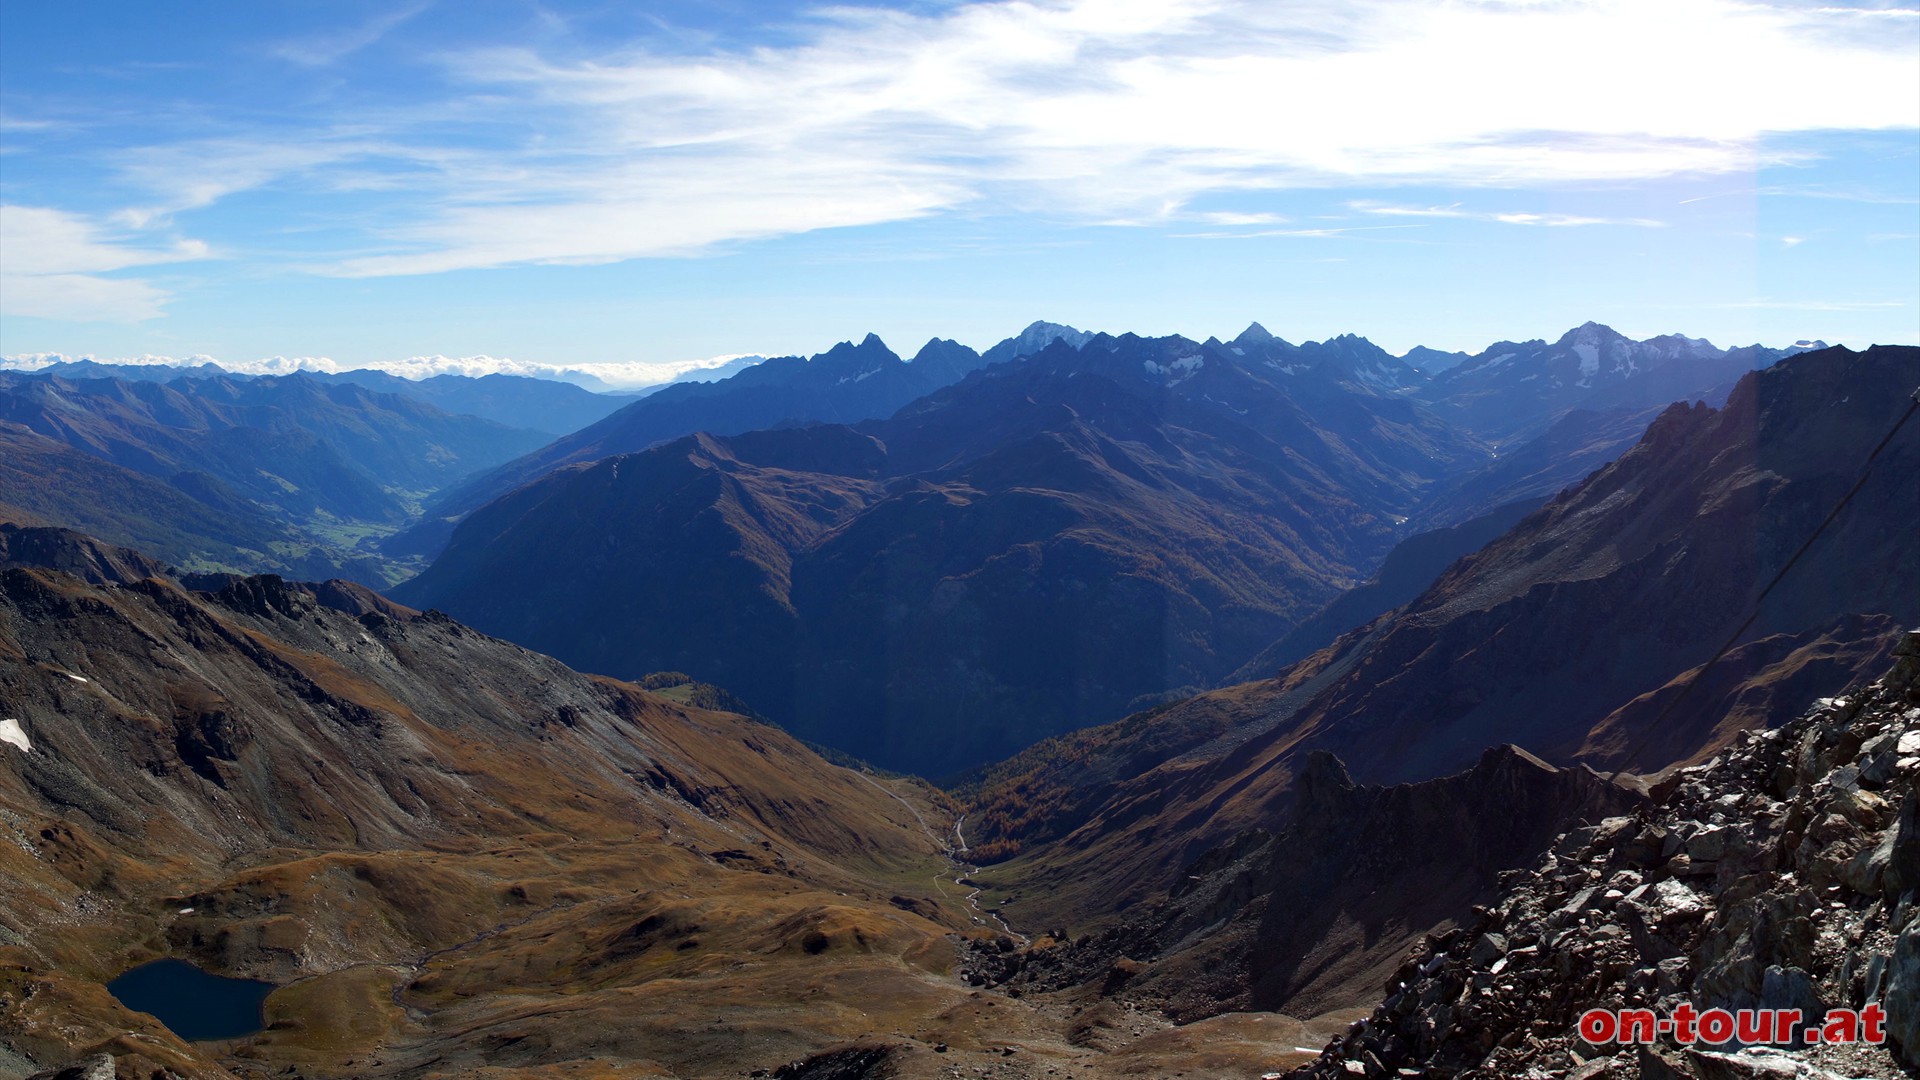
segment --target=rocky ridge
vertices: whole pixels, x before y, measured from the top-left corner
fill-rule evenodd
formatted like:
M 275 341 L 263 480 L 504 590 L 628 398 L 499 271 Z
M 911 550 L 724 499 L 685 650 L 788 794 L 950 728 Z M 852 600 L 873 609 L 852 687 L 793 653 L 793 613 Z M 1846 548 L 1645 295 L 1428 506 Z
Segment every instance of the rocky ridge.
M 1711 762 L 1679 770 L 1656 786 L 1646 807 L 1563 835 L 1535 869 L 1507 874 L 1503 898 L 1461 926 L 1425 940 L 1386 982 L 1386 998 L 1294 1078 L 1421 1076 L 1451 1078 L 1804 1078 L 1913 1076 L 1920 1067 L 1920 712 L 1920 631 L 1905 634 L 1891 673 L 1853 697 L 1823 699 L 1799 721 L 1755 733 Z M 1697 1009 L 1800 1009 L 1808 1018 L 1879 1001 L 1886 1011 L 1887 1045 L 1679 1046 L 1665 1036 L 1658 1045 L 1587 1044 L 1577 1033 L 1576 1022 L 1587 1009 L 1647 1008 L 1666 1018 L 1684 1001 Z

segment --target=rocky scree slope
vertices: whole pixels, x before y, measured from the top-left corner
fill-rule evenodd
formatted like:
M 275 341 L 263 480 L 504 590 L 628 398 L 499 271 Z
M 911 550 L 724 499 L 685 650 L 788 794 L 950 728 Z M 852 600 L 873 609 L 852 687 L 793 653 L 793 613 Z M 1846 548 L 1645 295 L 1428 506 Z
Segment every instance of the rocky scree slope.
M 1909 632 L 1890 673 L 1860 693 L 1820 702 L 1795 723 L 1752 734 L 1712 762 L 1682 769 L 1662 783 L 1642 809 L 1564 834 L 1535 869 L 1508 874 L 1498 903 L 1479 908 L 1456 929 L 1428 938 L 1386 981 L 1387 998 L 1295 1078 L 1416 1075 L 1446 1078 L 1640 1077 L 1644 1080 L 1875 1077 L 1920 1074 L 1920 632 Z M 1683 1001 L 1697 1009 L 1799 1008 L 1808 1018 L 1824 1018 L 1828 1009 L 1884 1004 L 1889 1040 L 1885 1047 L 1827 1045 L 1780 1047 L 1593 1046 L 1581 1040 L 1574 1024 L 1586 1009 L 1649 1008 L 1666 1017 Z

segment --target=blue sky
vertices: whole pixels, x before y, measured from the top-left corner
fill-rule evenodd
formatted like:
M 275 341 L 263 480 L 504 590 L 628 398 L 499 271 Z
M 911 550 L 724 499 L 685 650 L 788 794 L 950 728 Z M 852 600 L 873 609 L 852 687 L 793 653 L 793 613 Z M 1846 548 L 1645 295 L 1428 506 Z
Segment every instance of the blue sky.
M 1099 0 L 841 5 L 432 2 L 4 4 L 0 21 L 0 355 L 211 356 L 243 368 L 268 358 L 419 371 L 582 367 L 631 383 L 722 354 L 813 352 L 873 330 L 907 353 L 934 334 L 983 347 L 1039 317 L 1097 330 L 1230 335 L 1255 319 L 1294 341 L 1356 331 L 1398 351 L 1416 344 L 1476 350 L 1499 338 L 1551 337 L 1591 317 L 1636 336 L 1676 331 L 1725 343 L 1920 342 L 1920 12 L 1894 4 L 1456 0 L 1359 3 Z

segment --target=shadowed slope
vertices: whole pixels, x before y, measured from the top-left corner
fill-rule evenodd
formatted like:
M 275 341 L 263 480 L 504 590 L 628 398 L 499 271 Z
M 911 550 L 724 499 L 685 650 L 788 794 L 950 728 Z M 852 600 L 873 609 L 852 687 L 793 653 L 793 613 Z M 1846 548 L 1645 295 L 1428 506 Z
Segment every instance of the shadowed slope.
M 991 775 L 974 802 L 978 836 L 1008 853 L 1036 843 L 1001 875 L 1024 892 L 1011 911 L 1029 924 L 1095 918 L 1169 888 L 1172 870 L 1238 829 L 1274 827 L 1306 751 L 1333 750 L 1366 782 L 1417 780 L 1461 767 L 1491 744 L 1518 742 L 1557 762 L 1579 759 L 1646 770 L 1710 754 L 1729 737 L 1728 724 L 1778 723 L 1804 693 L 1835 693 L 1860 677 L 1892 625 L 1920 620 L 1920 548 L 1912 544 L 1912 522 L 1920 519 L 1920 425 L 1909 424 L 1885 451 L 1856 497 L 1767 601 L 1748 636 L 1657 738 L 1646 729 L 1672 692 L 1661 687 L 1706 659 L 1748 615 L 1759 592 L 1853 485 L 1869 453 L 1903 413 L 1920 372 L 1920 349 L 1888 347 L 1858 353 L 1837 349 L 1796 357 L 1743 380 L 1724 409 L 1673 406 L 1632 451 L 1451 568 L 1414 602 L 1348 635 L 1272 680 L 1216 691 L 1121 725 L 1064 738 Z
M 1353 380 L 1378 351 L 1352 341 L 1292 349 L 1293 371 L 1177 338 L 1146 339 L 1095 337 L 1078 349 L 1058 340 L 1031 357 L 982 370 L 880 422 L 691 439 L 548 476 L 474 513 L 432 567 L 396 591 L 406 603 L 440 609 L 583 666 L 627 677 L 670 668 L 725 686 L 804 737 L 895 767 L 939 776 L 1013 751 L 1055 731 L 1119 715 L 1169 691 L 1217 683 L 1384 555 L 1394 525 L 1446 471 L 1481 455 L 1412 405 Z

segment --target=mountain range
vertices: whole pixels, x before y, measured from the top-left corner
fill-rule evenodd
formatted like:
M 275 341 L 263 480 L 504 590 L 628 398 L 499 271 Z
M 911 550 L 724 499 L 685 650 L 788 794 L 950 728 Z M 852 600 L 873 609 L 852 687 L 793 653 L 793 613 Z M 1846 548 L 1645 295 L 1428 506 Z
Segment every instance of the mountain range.
M 644 450 L 668 440 L 700 432 L 724 436 L 796 422 L 848 422 L 887 417 L 907 403 L 956 381 L 982 363 L 980 355 L 953 341 L 932 339 L 908 363 L 875 336 L 869 335 L 859 343 L 843 342 L 817 357 L 773 357 L 717 381 L 684 382 L 662 388 L 600 420 L 447 492 L 435 505 L 414 546 L 430 555 L 445 538 L 445 523 L 561 466 Z
M 1874 675 L 1902 628 L 1920 622 L 1920 560 L 1911 525 L 1920 506 L 1911 471 L 1920 460 L 1920 427 L 1910 423 L 1920 348 L 1807 353 L 1742 379 L 1722 409 L 1674 404 L 1632 450 L 1449 567 L 1418 596 L 1267 679 L 1210 692 L 1117 723 L 1048 741 L 983 773 L 967 797 L 976 858 L 1009 860 L 981 880 L 1020 895 L 1006 910 L 1017 923 L 1102 922 L 1173 886 L 1206 851 L 1245 831 L 1283 827 L 1314 755 L 1335 754 L 1358 783 L 1416 783 L 1472 766 L 1490 745 L 1517 743 L 1547 761 L 1650 777 L 1721 752 L 1744 730 L 1783 723 L 1814 697 L 1835 694 Z
M 301 371 L 296 376 L 329 385 L 349 385 L 426 404 L 450 414 L 476 417 L 509 427 L 533 431 L 556 437 L 587 425 L 628 403 L 622 395 L 597 393 L 571 383 L 549 379 L 499 373 L 474 376 L 444 374 L 412 380 L 374 369 L 356 369 L 343 372 Z M 128 382 L 172 383 L 180 379 L 218 379 L 238 382 L 294 376 L 264 376 L 239 373 L 210 362 L 194 365 L 126 364 L 83 360 L 65 360 L 32 370 L 31 374 L 73 380 L 117 379 Z
M 248 391 L 38 377 L 0 431 L 0 848 L 0 1075 L 423 1077 L 675 1076 L 855 1080 L 1228 1077 L 1486 1066 L 1599 1071 L 1566 1031 L 1572 1001 L 1679 986 L 1722 1002 L 1887 997 L 1900 1053 L 1913 1054 L 1911 905 L 1889 905 L 1912 865 L 1911 688 L 1870 681 L 1920 618 L 1919 348 L 1728 354 L 1682 338 L 1635 344 L 1591 324 L 1517 356 L 1408 363 L 1352 336 L 1294 346 L 1255 326 L 1229 342 L 1035 330 L 884 415 L 831 423 L 795 414 L 728 436 L 699 431 L 547 471 L 464 514 L 431 567 L 387 596 L 361 582 L 244 575 L 249 560 L 339 555 L 302 547 L 357 488 L 321 482 L 337 465 L 405 505 L 469 478 L 470 459 L 394 460 L 494 428 L 354 387 L 270 381 Z M 188 1043 L 105 988 L 118 973 L 160 955 L 271 982 L 262 1030 L 230 1042 Z M 912 368 L 874 339 L 761 375 L 797 379 Z M 1703 1080 L 1735 1056 L 1654 1052 L 1640 1068 Z M 283 486 L 257 487 L 217 432 L 244 429 Z M 1795 929 L 1833 897 L 1834 941 Z M 946 790 L 848 757 L 942 776 L 966 769 Z M 1659 384 L 1707 388 L 1662 404 Z M 117 528 L 146 551 L 94 539 Z
M 1288 385 L 1181 340 L 1127 337 L 1054 344 L 1023 360 L 982 369 L 882 420 L 716 437 L 705 434 L 551 473 L 467 517 L 433 565 L 395 594 L 595 669 L 628 675 L 673 668 L 728 687 L 799 734 L 894 767 L 937 774 L 998 757 L 1047 734 L 1124 712 L 1135 698 L 1216 682 L 1361 575 L 1391 544 L 1391 518 L 1411 511 L 1421 487 L 1485 454 L 1402 399 L 1343 387 L 1319 371 Z
M 236 570 L 313 570 L 312 558 L 296 552 L 319 548 L 319 558 L 380 585 L 392 579 L 384 564 L 360 543 L 390 533 L 415 515 L 420 497 L 543 442 L 546 436 L 471 416 L 449 414 L 419 400 L 303 375 L 238 379 L 214 375 L 159 381 L 0 372 L 0 423 L 24 453 L 66 460 L 63 471 L 101 474 L 103 478 L 77 488 L 49 484 L 51 470 L 8 471 L 0 502 L 94 529 L 110 539 L 147 544 L 182 565 L 202 564 Z M 51 450 L 50 443 L 152 479 L 154 483 L 105 478 L 101 467 Z M 107 490 L 145 489 L 131 498 L 105 498 Z M 214 542 L 198 545 L 186 538 L 205 535 Z M 125 520 L 130 513 L 148 520 L 144 526 Z
M 715 408 L 759 401 L 793 419 L 801 374 L 824 391 L 872 372 L 875 387 L 895 394 L 934 354 L 903 363 L 874 338 L 785 366 L 767 364 L 718 383 L 661 392 L 447 497 L 509 489 L 461 521 L 433 565 L 398 589 L 406 602 L 442 610 L 585 667 L 631 677 L 666 668 L 729 687 L 796 733 L 888 766 L 940 776 L 1002 757 L 1051 734 L 1114 718 L 1164 697 L 1220 684 L 1378 569 L 1410 518 L 1442 527 L 1560 491 L 1639 437 L 1636 382 L 1685 367 L 1702 386 L 1778 353 L 1724 353 L 1689 339 L 1636 344 L 1592 323 L 1495 365 L 1487 354 L 1448 373 L 1475 396 L 1453 413 L 1472 420 L 1506 399 L 1516 420 L 1475 430 L 1443 418 L 1449 401 L 1422 372 L 1356 336 L 1293 345 L 1254 325 L 1231 341 L 1073 335 L 1044 325 L 989 364 L 876 420 L 733 437 L 666 438 L 699 422 L 675 403 L 696 394 Z M 1607 359 L 1587 382 L 1546 396 L 1504 374 L 1591 350 Z M 762 370 L 790 389 L 758 397 L 742 382 Z M 1588 391 L 1615 404 L 1605 413 L 1574 408 Z

